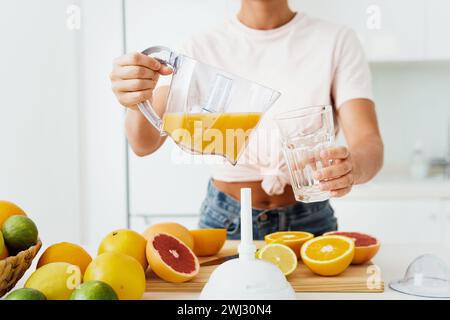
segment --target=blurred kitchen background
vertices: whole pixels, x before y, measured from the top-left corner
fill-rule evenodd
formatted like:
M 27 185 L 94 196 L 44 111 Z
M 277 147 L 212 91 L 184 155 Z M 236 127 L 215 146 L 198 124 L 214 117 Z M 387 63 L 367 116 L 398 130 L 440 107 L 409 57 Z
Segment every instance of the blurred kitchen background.
M 71 241 L 87 244 L 97 243 L 111 229 L 129 226 L 139 231 L 152 222 L 173 220 L 195 228 L 200 204 L 205 194 L 209 171 L 199 160 L 196 164 L 174 164 L 174 144 L 168 143 L 154 155 L 139 159 L 127 148 L 123 126 L 124 110 L 117 103 L 110 89 L 109 75 L 113 58 L 129 51 L 138 51 L 152 45 L 164 45 L 176 49 L 190 34 L 212 26 L 236 13 L 239 0 L 39 0 L 2 0 L 0 6 L 0 36 L 2 47 L 0 54 L 0 198 L 18 203 L 37 222 L 43 242 Z M 343 199 L 333 200 L 341 229 L 372 233 L 386 243 L 440 243 L 450 246 L 450 42 L 446 40 L 450 31 L 450 1 L 444 0 L 290 0 L 291 7 L 309 14 L 350 26 L 358 33 L 371 64 L 378 115 L 385 144 L 385 167 L 376 179 L 367 185 L 355 187 L 352 194 Z

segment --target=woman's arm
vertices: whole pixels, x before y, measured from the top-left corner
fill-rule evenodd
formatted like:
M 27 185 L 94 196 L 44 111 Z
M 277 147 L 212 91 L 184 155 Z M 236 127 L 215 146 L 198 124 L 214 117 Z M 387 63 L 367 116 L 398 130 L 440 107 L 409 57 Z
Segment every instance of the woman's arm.
M 321 181 L 320 186 L 322 190 L 331 191 L 332 196 L 336 197 L 340 197 L 350 192 L 353 185 L 365 183 L 373 178 L 378 172 L 382 168 L 384 155 L 384 148 L 378 125 L 374 104 L 371 100 L 365 99 L 355 99 L 346 102 L 339 108 L 337 114 L 339 123 L 344 133 L 348 147 L 338 147 L 323 151 L 321 157 L 328 160 L 334 160 L 333 165 L 316 172 L 316 178 Z
M 369 181 L 376 175 L 383 166 L 384 154 L 384 147 L 379 128 L 374 104 L 371 100 L 363 99 L 355 99 L 344 103 L 339 110 L 338 115 L 338 119 L 343 130 L 353 162 L 354 184 L 361 184 Z
M 162 137 L 158 131 L 145 117 L 138 109 L 128 109 L 126 114 L 125 125 L 126 133 L 128 141 L 134 153 L 139 156 L 145 156 L 153 153 L 164 143 L 166 136 Z M 161 118 L 163 116 L 166 104 L 167 95 L 169 88 L 168 86 L 162 86 L 155 90 L 152 97 L 152 105 Z
M 126 132 L 129 144 L 133 150 L 138 156 L 142 156 L 150 154 L 157 150 L 163 143 L 165 139 L 161 137 L 159 132 L 150 124 L 137 108 L 138 104 L 146 100 L 151 100 L 156 112 L 161 116 L 165 109 L 168 90 L 166 85 L 155 90 L 160 75 L 168 75 L 172 73 L 172 69 L 153 58 L 138 52 L 132 52 L 117 58 L 113 63 L 113 69 L 110 75 L 112 89 L 118 100 L 124 107 L 128 108 L 125 123 Z

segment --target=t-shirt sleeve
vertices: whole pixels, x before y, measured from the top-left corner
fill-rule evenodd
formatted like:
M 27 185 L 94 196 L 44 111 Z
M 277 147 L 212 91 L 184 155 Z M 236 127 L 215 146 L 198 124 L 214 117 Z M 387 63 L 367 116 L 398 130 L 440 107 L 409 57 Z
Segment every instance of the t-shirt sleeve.
M 362 98 L 373 100 L 372 82 L 371 73 L 368 62 L 361 44 L 354 31 L 350 29 L 344 29 L 341 33 L 336 45 L 334 76 L 332 86 L 332 96 L 336 107 L 339 108 L 345 102 L 353 99 Z

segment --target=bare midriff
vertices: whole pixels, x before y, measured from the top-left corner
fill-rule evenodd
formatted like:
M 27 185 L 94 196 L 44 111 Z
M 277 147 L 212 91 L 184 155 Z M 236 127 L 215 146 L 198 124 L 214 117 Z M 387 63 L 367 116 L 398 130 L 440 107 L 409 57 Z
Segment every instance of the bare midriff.
M 230 196 L 240 202 L 240 188 L 251 188 L 252 192 L 252 207 L 256 209 L 272 209 L 289 206 L 295 204 L 296 202 L 292 189 L 291 185 L 286 185 L 283 193 L 279 195 L 269 195 L 262 189 L 261 185 L 261 181 L 235 182 L 226 182 L 218 180 L 212 180 L 216 188 Z

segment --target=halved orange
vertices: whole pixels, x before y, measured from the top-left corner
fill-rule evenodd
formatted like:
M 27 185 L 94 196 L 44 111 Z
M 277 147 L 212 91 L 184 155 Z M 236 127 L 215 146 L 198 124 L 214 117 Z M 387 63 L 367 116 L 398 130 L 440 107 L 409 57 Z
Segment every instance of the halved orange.
M 301 249 L 301 257 L 306 266 L 313 272 L 319 275 L 326 276 L 335 276 L 345 271 L 352 261 L 355 251 L 355 245 L 353 239 L 344 236 L 332 235 L 327 236 L 322 236 L 311 239 L 304 244 Z
M 295 253 L 298 259 L 300 256 L 300 251 L 303 244 L 314 237 L 313 233 L 298 231 L 279 231 L 281 232 L 276 232 L 265 236 L 265 240 L 266 244 L 277 243 L 283 244 L 291 248 Z
M 193 250 L 196 255 L 200 257 L 207 256 L 211 256 L 217 254 L 221 249 L 226 241 L 227 233 L 227 229 L 197 229 L 193 230 L 190 230 L 194 240 L 194 248 Z
M 332 235 L 337 235 L 346 236 L 352 238 L 355 242 L 355 254 L 351 264 L 363 264 L 369 262 L 378 252 L 380 247 L 380 243 L 378 239 L 370 235 L 358 232 L 329 232 L 324 234 L 325 236 Z

